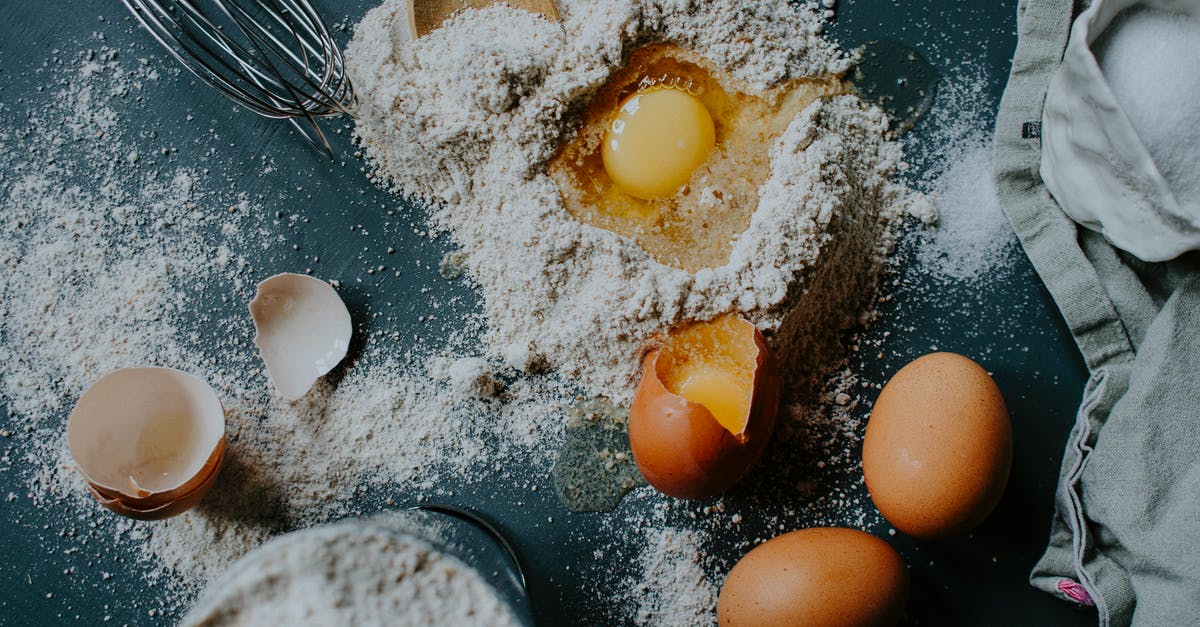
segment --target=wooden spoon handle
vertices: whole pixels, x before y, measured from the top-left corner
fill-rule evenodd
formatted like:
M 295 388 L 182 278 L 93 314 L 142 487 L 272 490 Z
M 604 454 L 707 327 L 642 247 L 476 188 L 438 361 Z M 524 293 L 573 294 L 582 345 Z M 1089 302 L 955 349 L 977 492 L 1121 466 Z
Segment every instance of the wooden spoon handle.
M 410 30 L 414 38 L 422 36 L 436 29 L 457 12 L 470 8 L 481 8 L 500 3 L 542 15 L 554 23 L 561 20 L 554 0 L 408 0 Z

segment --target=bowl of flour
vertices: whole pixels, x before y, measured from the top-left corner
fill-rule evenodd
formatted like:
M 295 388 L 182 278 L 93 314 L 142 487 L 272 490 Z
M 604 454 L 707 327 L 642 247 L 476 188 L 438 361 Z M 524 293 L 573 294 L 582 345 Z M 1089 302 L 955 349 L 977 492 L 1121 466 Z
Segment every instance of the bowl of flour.
M 221 577 L 211 583 L 180 624 L 185 626 L 288 625 L 359 625 L 372 624 L 400 626 L 435 625 L 519 627 L 533 624 L 522 586 L 507 574 L 499 548 L 481 536 L 471 523 L 430 512 L 408 510 L 305 529 L 277 537 L 242 557 Z

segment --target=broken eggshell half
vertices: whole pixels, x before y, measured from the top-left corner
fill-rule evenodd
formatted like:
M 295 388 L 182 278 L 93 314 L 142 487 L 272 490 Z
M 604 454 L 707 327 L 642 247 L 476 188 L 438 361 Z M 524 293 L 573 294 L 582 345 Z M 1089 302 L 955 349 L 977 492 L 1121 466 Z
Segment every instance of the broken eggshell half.
M 258 284 L 256 296 L 248 305 L 256 330 L 255 343 L 266 366 L 269 377 L 285 399 L 293 401 L 303 397 L 316 381 L 340 362 L 347 353 L 352 330 L 349 312 L 333 287 L 324 281 L 303 274 L 283 273 L 271 277 Z
M 225 431 L 224 410 L 214 391 L 203 380 L 169 367 L 123 368 L 106 374 L 85 391 L 68 418 L 67 435 L 71 455 L 87 481 L 90 493 L 105 507 L 121 515 L 148 520 L 174 516 L 197 504 L 215 483 L 225 456 Z
M 660 346 L 644 357 L 642 378 L 630 409 L 629 440 L 636 463 L 648 482 L 661 492 L 677 498 L 706 498 L 723 492 L 740 480 L 760 457 L 773 431 L 779 402 L 779 380 L 764 337 L 752 323 L 734 315 L 726 315 L 707 322 L 697 322 L 672 330 Z
M 225 459 L 225 443 L 223 439 L 205 467 L 211 469 L 193 490 L 173 500 L 149 504 L 141 504 L 129 499 L 121 499 L 102 492 L 95 484 L 89 484 L 89 492 L 104 506 L 110 510 L 127 517 L 142 520 L 157 520 L 174 516 L 190 509 L 201 501 L 215 482 Z

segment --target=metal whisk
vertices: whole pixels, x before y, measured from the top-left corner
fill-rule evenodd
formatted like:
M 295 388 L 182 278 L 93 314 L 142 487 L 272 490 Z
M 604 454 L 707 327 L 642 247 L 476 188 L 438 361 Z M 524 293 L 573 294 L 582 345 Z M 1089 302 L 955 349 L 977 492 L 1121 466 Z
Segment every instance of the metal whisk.
M 318 123 L 318 118 L 348 113 L 354 102 L 353 88 L 345 72 L 343 56 L 319 15 L 307 0 L 121 0 L 131 13 L 171 55 L 195 75 L 235 102 L 265 117 L 289 120 L 309 142 L 333 158 L 332 150 Z

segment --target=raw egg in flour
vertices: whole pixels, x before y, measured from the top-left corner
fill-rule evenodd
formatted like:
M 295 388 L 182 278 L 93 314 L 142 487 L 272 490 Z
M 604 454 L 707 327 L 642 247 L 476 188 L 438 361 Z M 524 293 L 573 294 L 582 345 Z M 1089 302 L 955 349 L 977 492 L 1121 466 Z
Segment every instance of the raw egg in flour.
M 899 370 L 883 388 L 870 415 L 863 444 L 862 461 L 865 482 L 873 500 L 884 517 L 898 529 L 918 538 L 938 538 L 964 532 L 979 524 L 996 506 L 1007 484 L 1012 456 L 1012 433 L 1010 419 L 998 387 L 984 369 L 969 358 L 953 353 L 940 352 L 922 356 Z
M 771 146 L 795 116 L 815 99 L 847 91 L 838 77 L 825 76 L 797 79 L 766 90 L 757 90 L 698 54 L 670 44 L 652 44 L 632 52 L 625 67 L 614 72 L 584 111 L 578 131 L 565 142 L 548 164 L 548 172 L 557 184 L 566 210 L 579 221 L 633 239 L 657 262 L 691 272 L 727 264 L 734 240 L 747 228 L 758 205 L 758 188 L 769 178 Z
M 605 171 L 620 188 L 638 198 L 649 199 L 673 193 L 687 183 L 695 169 L 705 161 L 715 144 L 715 132 L 712 118 L 705 106 L 698 98 L 682 90 L 668 87 L 637 93 L 625 100 L 612 123 L 602 146 L 602 158 Z

